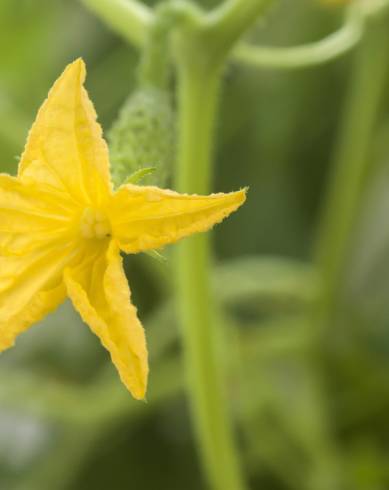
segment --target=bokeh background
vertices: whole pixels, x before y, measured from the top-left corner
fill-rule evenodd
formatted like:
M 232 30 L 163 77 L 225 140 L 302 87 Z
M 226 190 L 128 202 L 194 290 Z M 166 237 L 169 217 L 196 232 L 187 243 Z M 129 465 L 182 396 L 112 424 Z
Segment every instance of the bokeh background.
M 311 266 L 317 229 L 334 151 L 339 137 L 345 97 L 352 82 L 354 52 L 320 67 L 286 71 L 250 68 L 233 62 L 227 68 L 216 137 L 215 190 L 227 191 L 250 185 L 249 202 L 238 212 L 215 230 L 215 294 L 223 309 L 223 328 L 220 338 L 220 355 L 228 374 L 228 394 L 241 458 L 253 489 L 276 490 L 385 490 L 389 488 L 389 81 L 388 78 L 370 144 L 370 168 L 338 293 L 336 314 L 325 330 L 320 346 L 312 347 L 307 312 L 317 289 L 315 272 Z M 126 271 L 148 335 L 151 355 L 151 377 L 148 404 L 135 402 L 121 385 L 107 354 L 68 303 L 18 339 L 16 347 L 0 355 L 0 486 L 1 490 L 155 489 L 178 490 L 205 489 L 190 422 L 181 355 L 178 324 L 172 294 L 170 249 L 165 264 L 143 255 L 126 258 Z M 87 86 L 105 132 L 109 130 L 122 104 L 134 87 L 138 54 L 75 0 L 0 0 L 0 170 L 14 174 L 28 130 L 47 91 L 67 63 L 82 55 L 88 67 Z M 259 42 L 283 46 L 316 41 L 341 25 L 342 7 L 308 0 L 279 0 L 249 36 Z M 218 3 L 204 0 L 200 4 L 210 6 Z

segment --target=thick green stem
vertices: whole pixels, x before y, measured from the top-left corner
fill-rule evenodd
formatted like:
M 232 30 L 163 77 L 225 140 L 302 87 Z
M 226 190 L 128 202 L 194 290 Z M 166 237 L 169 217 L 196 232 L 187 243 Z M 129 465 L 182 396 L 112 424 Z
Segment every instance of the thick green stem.
M 325 210 L 318 236 L 318 262 L 323 275 L 324 297 L 325 309 L 329 310 L 329 304 L 332 304 L 337 293 L 350 243 L 349 242 L 359 209 L 361 195 L 363 191 L 369 164 L 369 152 L 372 134 L 376 121 L 386 77 L 386 73 L 388 65 L 388 57 L 386 47 L 389 43 L 389 31 L 386 19 L 373 19 L 369 25 L 366 35 L 358 52 L 355 66 L 345 110 L 344 120 L 335 154 L 333 172 L 325 205 Z
M 188 386 L 197 438 L 209 485 L 216 490 L 239 490 L 244 488 L 233 440 L 232 428 L 230 424 L 222 377 L 219 369 L 217 352 L 215 311 L 210 283 L 211 262 L 209 237 L 205 234 L 187 239 L 178 246 L 176 262 L 178 303 L 180 310 L 186 364 L 188 373 Z M 204 194 L 210 192 L 212 146 L 220 80 L 220 72 L 216 68 L 214 72 L 180 66 L 179 74 L 180 137 L 176 186 L 179 191 Z
M 143 45 L 147 38 L 148 28 L 152 21 L 153 15 L 151 10 L 144 4 L 135 0 L 81 0 L 84 4 L 107 24 L 129 41 L 136 45 Z
M 245 485 L 234 443 L 233 435 L 219 362 L 217 339 L 217 321 L 210 281 L 212 263 L 209 238 L 203 235 L 193 237 L 180 244 L 177 251 L 176 262 L 178 304 L 180 311 L 186 364 L 188 375 L 188 386 L 194 423 L 199 447 L 209 486 L 215 490 L 243 490 Z M 183 27 L 176 40 L 179 90 L 179 128 L 178 165 L 176 175 L 176 188 L 182 192 L 206 194 L 211 190 L 212 147 L 216 114 L 223 67 L 229 51 L 237 39 L 255 20 L 267 2 L 263 0 L 230 0 L 209 14 L 205 14 L 187 4 L 182 11 Z

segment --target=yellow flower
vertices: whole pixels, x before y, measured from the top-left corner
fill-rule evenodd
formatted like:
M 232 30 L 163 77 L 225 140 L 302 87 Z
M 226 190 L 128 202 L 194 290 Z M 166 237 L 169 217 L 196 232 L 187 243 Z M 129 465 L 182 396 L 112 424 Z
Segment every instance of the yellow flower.
M 108 150 L 92 104 L 83 85 L 85 78 L 85 65 L 80 59 L 69 65 L 54 85 L 39 112 L 30 132 L 20 163 L 17 178 L 0 173 L 0 351 L 12 346 L 16 336 L 56 308 L 68 295 L 79 313 L 109 352 L 123 382 L 135 398 L 141 399 L 145 396 L 148 372 L 147 351 L 143 329 L 131 300 L 120 252 L 135 253 L 163 246 L 193 233 L 207 230 L 239 207 L 245 201 L 245 191 L 207 196 L 187 195 L 148 186 L 124 185 L 113 193 L 110 179 Z

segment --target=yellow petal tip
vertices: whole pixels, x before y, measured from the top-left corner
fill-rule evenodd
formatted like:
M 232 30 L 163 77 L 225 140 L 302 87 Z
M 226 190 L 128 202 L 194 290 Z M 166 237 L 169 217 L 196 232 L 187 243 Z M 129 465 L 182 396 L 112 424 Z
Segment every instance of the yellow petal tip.
M 85 63 L 81 57 L 80 57 L 76 59 L 71 63 L 70 62 L 69 66 L 72 66 L 81 70 L 84 69 L 85 69 Z
M 74 78 L 72 77 L 77 78 L 79 79 L 81 84 L 83 84 L 85 80 L 86 76 L 86 67 L 85 63 L 81 57 L 79 57 L 71 63 L 67 65 L 67 66 L 64 71 L 64 76 Z
M 247 194 L 249 190 L 249 186 L 245 186 L 245 187 L 239 190 L 238 193 L 242 195 L 243 203 L 247 198 Z
M 129 386 L 128 383 L 125 383 L 126 387 L 133 397 L 135 399 L 139 401 L 147 402 L 146 397 L 146 386 L 145 386 L 134 388 L 134 386 Z
M 239 207 L 243 205 L 247 198 L 247 193 L 249 189 L 248 187 L 245 187 L 237 191 L 230 193 L 230 196 L 233 197 L 234 203 L 235 201 L 236 206 L 235 210 L 239 208 Z

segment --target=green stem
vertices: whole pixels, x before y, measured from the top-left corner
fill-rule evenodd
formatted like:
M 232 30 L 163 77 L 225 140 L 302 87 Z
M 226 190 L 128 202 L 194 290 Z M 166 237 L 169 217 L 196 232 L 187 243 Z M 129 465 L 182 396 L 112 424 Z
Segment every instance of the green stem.
M 202 459 L 211 488 L 218 490 L 239 490 L 245 488 L 234 446 L 223 383 L 218 363 L 214 308 L 210 282 L 211 261 L 209 239 L 207 234 L 188 238 L 178 246 L 176 262 L 178 303 L 180 310 L 186 364 L 188 375 L 188 386 L 196 432 Z M 220 70 L 208 71 L 190 66 L 179 66 L 179 75 L 180 135 L 176 186 L 179 191 L 204 194 L 210 192 L 212 145 L 221 75 Z
M 84 4 L 107 24 L 116 32 L 135 45 L 141 46 L 146 42 L 147 38 L 148 29 L 152 21 L 153 17 L 152 11 L 144 4 L 135 0 L 81 0 Z
M 218 361 L 217 324 L 210 279 L 212 263 L 209 236 L 203 235 L 189 238 L 178 246 L 176 260 L 177 292 L 183 335 L 184 350 L 188 377 L 188 386 L 194 423 L 201 457 L 209 485 L 215 490 L 242 490 L 246 487 L 233 440 L 233 428 L 230 421 L 223 379 Z M 180 4 L 181 31 L 177 32 L 176 42 L 179 89 L 179 126 L 178 163 L 176 178 L 176 187 L 180 192 L 207 194 L 211 189 L 212 148 L 216 115 L 223 68 L 230 48 L 243 32 L 254 22 L 267 2 L 263 0 L 230 0 L 207 15 L 189 4 Z
M 139 72 L 139 81 L 141 85 L 156 87 L 166 91 L 168 85 L 170 60 L 169 46 L 170 32 L 175 20 L 166 4 L 162 4 L 160 8 L 155 11 L 154 19 L 150 26 L 147 40 L 143 49 L 141 62 Z
M 212 10 L 206 17 L 206 30 L 207 28 L 210 47 L 214 52 L 214 56 L 219 57 L 225 56 L 239 38 L 255 21 L 266 8 L 273 0 L 227 0 L 218 7 Z
M 323 275 L 324 297 L 327 309 L 334 300 L 342 273 L 350 243 L 351 234 L 355 224 L 369 164 L 369 152 L 372 133 L 376 122 L 386 78 L 386 74 L 388 63 L 387 51 L 384 47 L 389 45 L 389 31 L 386 19 L 378 18 L 371 20 L 361 46 L 357 53 L 356 62 L 346 105 L 344 118 L 339 141 L 336 149 L 332 176 L 330 182 L 321 226 L 318 235 L 318 262 Z

